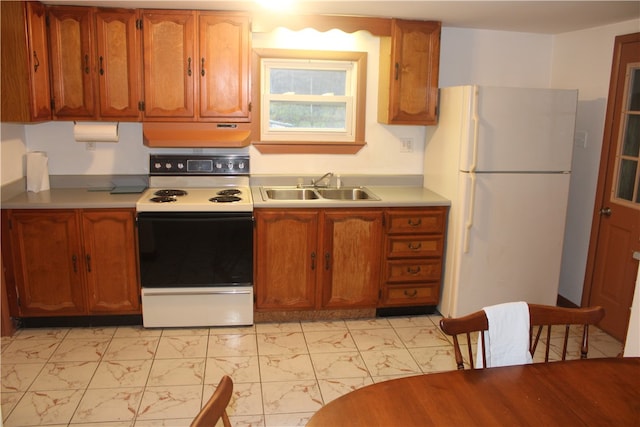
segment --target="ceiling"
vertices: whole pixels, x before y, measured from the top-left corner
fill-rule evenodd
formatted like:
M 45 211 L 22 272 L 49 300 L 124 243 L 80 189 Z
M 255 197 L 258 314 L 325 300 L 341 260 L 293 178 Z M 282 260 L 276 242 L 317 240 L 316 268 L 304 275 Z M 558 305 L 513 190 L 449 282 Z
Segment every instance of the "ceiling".
M 550 34 L 556 34 L 611 24 L 640 18 L 640 1 L 599 1 L 595 0 L 579 1 L 459 1 L 455 0 L 443 1 L 418 0 L 398 1 L 356 0 L 326 0 L 322 1 L 302 0 L 294 0 L 292 13 L 313 14 L 332 14 L 399 18 L 441 21 L 444 27 L 455 27 Z M 47 4 L 76 4 L 115 7 L 142 8 L 234 10 L 244 10 L 262 14 L 271 13 L 252 0 L 225 1 L 221 0 L 189 0 L 177 1 L 155 0 L 84 0 L 43 0 Z

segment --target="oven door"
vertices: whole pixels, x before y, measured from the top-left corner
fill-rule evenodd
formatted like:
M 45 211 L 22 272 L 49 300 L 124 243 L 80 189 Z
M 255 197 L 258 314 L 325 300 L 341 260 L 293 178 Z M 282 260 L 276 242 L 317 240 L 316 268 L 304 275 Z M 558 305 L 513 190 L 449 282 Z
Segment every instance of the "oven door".
M 251 286 L 253 275 L 253 216 L 251 212 L 233 213 L 191 212 L 153 213 L 142 212 L 137 215 L 141 284 L 143 288 L 219 287 L 238 286 Z
M 139 260 L 142 290 L 142 304 L 143 326 L 148 327 L 191 327 L 245 325 L 253 325 L 253 218 L 251 213 L 144 213 L 138 213 Z

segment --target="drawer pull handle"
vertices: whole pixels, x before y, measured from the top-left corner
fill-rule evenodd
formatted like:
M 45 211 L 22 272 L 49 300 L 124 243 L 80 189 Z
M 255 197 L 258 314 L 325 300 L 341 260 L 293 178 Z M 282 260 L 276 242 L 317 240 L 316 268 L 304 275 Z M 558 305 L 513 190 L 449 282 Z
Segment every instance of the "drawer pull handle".
M 93 271 L 92 270 L 91 265 L 91 256 L 87 254 L 86 256 L 87 270 L 89 272 Z
M 312 252 L 311 257 L 311 269 L 314 270 L 315 270 L 316 266 L 316 253 L 314 252 Z
M 408 244 L 408 248 L 411 250 L 419 250 L 421 247 L 421 242 L 411 242 L 409 243 Z
M 413 219 L 413 218 L 409 218 L 411 219 L 408 219 L 408 225 L 409 225 L 413 227 L 417 227 L 421 225 L 421 219 L 419 218 L 416 220 Z
M 404 290 L 404 295 L 411 298 L 416 297 L 418 293 L 417 289 L 412 289 L 411 292 L 408 290 Z
M 412 275 L 416 275 L 420 273 L 421 272 L 421 268 L 420 266 L 414 267 L 409 267 L 411 266 L 407 267 L 407 273 Z
M 329 270 L 330 268 L 330 253 L 328 252 L 326 253 L 325 254 L 325 270 Z
M 191 57 L 188 57 L 187 62 L 187 75 L 190 77 L 192 74 L 192 68 L 191 64 L 192 60 Z
M 201 59 L 201 76 L 205 77 L 205 59 L 203 56 Z
M 84 56 L 85 67 L 84 70 L 85 74 L 89 74 L 90 72 L 89 61 L 89 57 L 86 53 Z
M 73 271 L 76 272 L 77 272 L 77 256 L 75 255 L 73 255 L 72 258 Z

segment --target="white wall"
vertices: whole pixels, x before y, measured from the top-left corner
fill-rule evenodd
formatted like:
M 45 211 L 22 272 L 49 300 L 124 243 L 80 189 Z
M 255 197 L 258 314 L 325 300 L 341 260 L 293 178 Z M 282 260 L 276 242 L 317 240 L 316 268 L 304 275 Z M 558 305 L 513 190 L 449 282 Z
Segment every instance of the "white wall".
M 576 144 L 574 148 L 566 232 L 560 283 L 560 294 L 577 305 L 581 302 L 597 181 L 612 60 L 615 36 L 640 31 L 640 20 L 633 20 L 617 24 L 557 35 L 554 39 L 551 86 L 558 88 L 574 87 L 579 89 L 579 98 L 576 131 L 586 136 L 586 144 Z
M 24 155 L 26 151 L 26 147 L 25 126 L 16 124 L 0 123 L 0 135 L 1 139 L 0 152 L 0 172 L 2 185 L 15 181 L 25 176 L 25 166 Z

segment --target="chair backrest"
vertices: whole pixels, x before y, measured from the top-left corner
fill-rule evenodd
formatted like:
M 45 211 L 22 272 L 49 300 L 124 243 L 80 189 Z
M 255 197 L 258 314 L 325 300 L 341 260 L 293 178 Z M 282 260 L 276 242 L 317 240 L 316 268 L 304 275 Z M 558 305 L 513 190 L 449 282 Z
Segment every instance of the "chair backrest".
M 548 362 L 552 338 L 551 329 L 552 325 L 563 325 L 563 341 L 561 359 L 566 360 L 571 325 L 580 325 L 582 329 L 582 335 L 580 353 L 581 358 L 586 358 L 588 351 L 588 335 L 589 325 L 595 325 L 605 316 L 603 307 L 573 308 L 564 308 L 560 307 L 529 304 L 530 323 L 529 344 L 529 352 L 534 357 L 542 332 L 546 331 L 543 339 L 545 347 L 544 362 Z M 458 318 L 443 318 L 440 322 L 441 331 L 453 337 L 455 358 L 458 369 L 464 369 L 464 360 L 458 335 L 466 337 L 465 342 L 468 348 L 468 364 L 473 370 L 474 364 L 472 336 L 479 332 L 488 330 L 488 321 L 483 309 L 466 316 Z M 482 353 L 483 366 L 486 366 L 486 355 L 484 334 L 478 334 Z
M 233 391 L 233 383 L 231 378 L 225 375 L 222 378 L 212 396 L 202 408 L 198 414 L 191 423 L 191 427 L 214 427 L 220 418 L 222 419 L 224 427 L 231 427 L 230 421 L 226 412 L 226 408 L 231 398 Z

